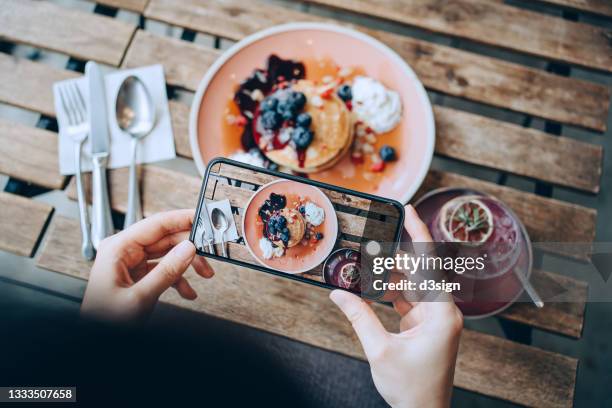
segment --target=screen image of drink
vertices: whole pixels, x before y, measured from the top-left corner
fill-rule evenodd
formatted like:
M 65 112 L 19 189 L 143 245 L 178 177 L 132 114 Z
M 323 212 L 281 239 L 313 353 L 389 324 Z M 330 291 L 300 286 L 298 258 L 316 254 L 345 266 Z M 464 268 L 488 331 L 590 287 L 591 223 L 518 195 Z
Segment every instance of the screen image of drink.
M 372 288 L 371 268 L 362 263 L 361 248 L 371 241 L 377 242 L 380 255 L 393 251 L 403 216 L 401 206 L 393 202 L 332 187 L 310 183 L 308 179 L 289 179 L 279 173 L 258 171 L 235 162 L 224 160 L 211 166 L 205 178 L 203 188 L 205 205 L 200 205 L 194 226 L 193 241 L 201 254 L 210 254 L 206 231 L 206 213 L 210 215 L 214 207 L 222 207 L 225 201 L 230 212 L 227 216 L 231 224 L 228 231 L 235 227 L 236 234 L 222 236 L 212 228 L 214 237 L 213 251 L 218 257 L 223 255 L 222 245 L 226 245 L 227 259 L 251 266 L 263 267 L 266 271 L 285 274 L 308 282 L 345 289 L 371 297 L 381 295 Z

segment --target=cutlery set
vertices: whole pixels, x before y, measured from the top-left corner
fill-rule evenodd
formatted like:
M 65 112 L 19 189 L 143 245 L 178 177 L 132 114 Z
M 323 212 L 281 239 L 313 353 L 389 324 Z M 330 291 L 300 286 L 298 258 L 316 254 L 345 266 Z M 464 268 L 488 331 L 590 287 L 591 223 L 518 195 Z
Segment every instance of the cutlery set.
M 202 243 L 202 250 L 205 250 L 204 245 L 206 244 L 208 248 L 208 252 L 212 254 L 216 254 L 214 246 L 215 241 L 214 232 L 216 232 L 220 238 L 222 256 L 227 258 L 226 238 L 226 234 L 232 225 L 232 222 L 221 208 L 217 207 L 213 208 L 210 215 L 205 201 L 202 201 L 200 213 L 197 223 L 198 229 L 201 229 L 201 234 L 200 239 Z
M 102 240 L 113 233 L 114 229 L 112 220 L 106 172 L 110 153 L 110 136 L 109 132 L 104 79 L 97 63 L 89 61 L 86 66 L 85 71 L 89 90 L 88 105 L 75 82 L 67 82 L 58 86 L 59 106 L 67 120 L 67 125 L 64 129 L 74 143 L 74 153 L 77 194 L 82 241 L 81 254 L 87 260 L 93 259 L 97 248 Z M 135 76 L 128 76 L 120 86 L 115 103 L 115 112 L 118 126 L 122 131 L 131 136 L 131 153 L 128 204 L 124 228 L 141 219 L 142 215 L 136 170 L 136 154 L 139 141 L 150 133 L 155 126 L 155 108 L 148 90 L 142 81 Z M 81 167 L 83 146 L 88 137 L 90 138 L 92 167 L 92 199 L 91 224 L 89 218 L 85 197 Z

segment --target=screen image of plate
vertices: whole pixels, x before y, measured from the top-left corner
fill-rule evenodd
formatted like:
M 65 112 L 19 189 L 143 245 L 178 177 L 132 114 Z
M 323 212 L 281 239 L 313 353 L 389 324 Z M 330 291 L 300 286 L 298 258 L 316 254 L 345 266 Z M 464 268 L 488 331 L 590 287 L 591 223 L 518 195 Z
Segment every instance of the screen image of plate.
M 403 203 L 408 202 L 422 183 L 431 163 L 435 142 L 435 127 L 432 108 L 423 86 L 407 63 L 386 45 L 363 33 L 346 28 L 320 23 L 292 23 L 270 28 L 249 36 L 228 49 L 209 69 L 200 83 L 192 105 L 189 126 L 192 154 L 202 175 L 209 161 L 219 156 L 274 170 L 287 169 L 306 175 L 311 179 L 345 188 L 394 199 Z
M 321 264 L 333 250 L 338 236 L 338 221 L 333 205 L 327 196 L 317 187 L 289 180 L 277 180 L 263 186 L 251 197 L 245 209 L 242 228 L 246 246 L 255 259 L 263 266 L 287 273 L 293 274 L 307 272 Z

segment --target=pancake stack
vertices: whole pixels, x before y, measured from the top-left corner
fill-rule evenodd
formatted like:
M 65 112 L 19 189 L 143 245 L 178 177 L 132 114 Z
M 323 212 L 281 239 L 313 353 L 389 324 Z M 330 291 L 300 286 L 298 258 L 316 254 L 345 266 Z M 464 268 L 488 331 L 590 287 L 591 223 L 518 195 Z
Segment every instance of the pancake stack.
M 292 86 L 292 90 L 301 92 L 306 96 L 307 102 L 303 111 L 310 114 L 312 119 L 311 129 L 314 134 L 312 143 L 306 149 L 302 167 L 298 158 L 298 153 L 291 143 L 280 149 L 263 152 L 269 159 L 281 166 L 286 167 L 297 172 L 308 173 L 317 172 L 328 168 L 334 165 L 348 152 L 353 141 L 352 121 L 350 112 L 343 101 L 333 92 L 324 92 L 329 87 L 318 85 L 308 80 L 300 80 Z

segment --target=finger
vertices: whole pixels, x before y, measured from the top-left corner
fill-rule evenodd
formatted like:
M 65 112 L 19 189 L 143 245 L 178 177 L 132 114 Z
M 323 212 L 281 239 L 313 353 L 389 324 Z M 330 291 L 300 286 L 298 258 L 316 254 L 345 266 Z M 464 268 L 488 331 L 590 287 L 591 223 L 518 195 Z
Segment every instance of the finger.
M 405 218 L 404 225 L 410 236 L 413 242 L 431 242 L 432 238 L 428 229 L 425 223 L 421 220 L 413 206 L 409 204 L 405 208 Z
M 117 234 L 116 239 L 123 243 L 135 243 L 142 247 L 146 247 L 155 243 L 167 235 L 181 231 L 187 231 L 191 229 L 194 216 L 196 210 L 190 209 L 178 210 L 159 213 L 146 218 L 132 225 L 128 228 Z
M 189 300 L 193 300 L 197 298 L 197 294 L 189 283 L 184 277 L 180 277 L 178 281 L 173 284 L 173 286 L 177 291 L 182 298 Z
M 172 248 L 181 242 L 188 239 L 191 231 L 180 231 L 178 232 L 172 233 L 165 236 L 156 242 L 152 244 L 145 247 L 145 251 L 150 259 L 155 259 L 160 257 L 164 255 Z
M 413 306 L 413 304 L 405 299 L 403 296 L 398 296 L 393 302 L 393 306 L 397 313 L 402 317 L 412 310 Z
M 330 299 L 340 308 L 352 325 L 363 347 L 366 354 L 370 356 L 378 349 L 386 343 L 388 337 L 388 333 L 370 306 L 357 296 L 344 290 L 333 290 L 330 295 Z
M 189 241 L 183 241 L 167 253 L 156 266 L 137 283 L 134 287 L 145 295 L 157 298 L 167 289 L 179 279 L 190 265 L 195 255 L 195 246 Z
M 386 290 L 381 300 L 385 302 L 393 302 L 397 298 L 402 296 L 402 292 L 398 290 Z M 391 272 L 389 275 L 388 282 L 391 283 L 396 284 L 403 280 L 407 279 L 405 275 L 395 272 Z
M 203 256 L 196 256 L 192 262 L 192 265 L 197 273 L 201 276 L 208 279 L 214 277 L 214 271 L 210 265 Z

